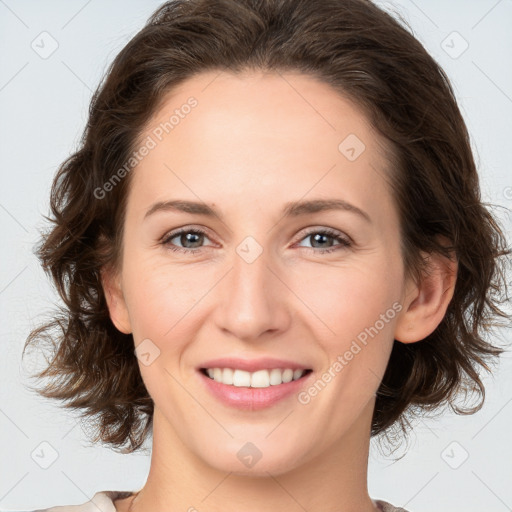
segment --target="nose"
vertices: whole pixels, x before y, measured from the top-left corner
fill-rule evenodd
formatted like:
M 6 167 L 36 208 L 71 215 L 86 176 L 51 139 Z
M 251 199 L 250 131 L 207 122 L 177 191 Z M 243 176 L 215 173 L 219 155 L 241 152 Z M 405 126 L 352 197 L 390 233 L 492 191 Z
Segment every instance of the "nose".
M 262 339 L 286 330 L 289 326 L 291 319 L 291 303 L 289 299 L 292 294 L 285 284 L 284 276 L 279 275 L 278 265 L 272 263 L 265 250 L 253 260 L 242 252 L 235 251 L 232 261 L 232 266 L 228 273 L 222 281 L 216 297 L 217 302 L 215 315 L 217 327 L 240 340 L 251 341 Z

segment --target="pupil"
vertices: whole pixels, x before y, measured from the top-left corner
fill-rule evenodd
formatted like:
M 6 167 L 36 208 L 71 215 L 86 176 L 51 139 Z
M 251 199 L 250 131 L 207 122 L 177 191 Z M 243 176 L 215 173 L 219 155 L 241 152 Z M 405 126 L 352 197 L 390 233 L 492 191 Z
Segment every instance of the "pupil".
M 331 236 L 330 235 L 322 234 L 316 233 L 318 234 L 313 235 L 313 238 L 315 242 L 318 242 L 319 240 L 319 238 L 323 238 L 325 242 L 326 237 L 327 238 Z M 313 244 L 312 244 L 313 246 L 315 245 Z
M 192 243 L 192 244 L 196 243 L 201 242 L 201 237 L 203 236 L 202 234 L 194 233 L 187 233 L 181 236 L 181 242 L 185 247 L 187 242 L 188 243 Z M 194 237 L 198 238 L 200 240 L 193 240 Z M 185 243 L 182 242 L 185 240 Z M 192 247 L 193 248 L 196 246 Z

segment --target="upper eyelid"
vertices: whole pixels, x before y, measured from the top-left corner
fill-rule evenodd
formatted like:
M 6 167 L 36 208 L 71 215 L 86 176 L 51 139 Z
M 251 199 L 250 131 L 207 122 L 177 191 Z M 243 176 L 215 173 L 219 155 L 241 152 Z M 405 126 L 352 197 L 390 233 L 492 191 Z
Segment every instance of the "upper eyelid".
M 209 231 L 207 228 L 194 226 L 186 226 L 184 227 L 177 228 L 165 232 L 160 239 L 162 241 L 167 239 L 172 238 L 180 234 L 190 232 L 199 232 L 209 236 Z

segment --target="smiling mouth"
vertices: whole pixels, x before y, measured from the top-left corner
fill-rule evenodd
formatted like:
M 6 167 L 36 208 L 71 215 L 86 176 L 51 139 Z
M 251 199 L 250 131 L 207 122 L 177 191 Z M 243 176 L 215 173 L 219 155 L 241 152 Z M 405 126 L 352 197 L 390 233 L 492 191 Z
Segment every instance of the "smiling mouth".
M 200 368 L 200 372 L 208 378 L 222 384 L 235 387 L 258 388 L 266 388 L 275 386 L 302 379 L 311 373 L 313 369 L 299 370 L 284 369 L 260 370 L 253 372 L 248 372 L 243 370 L 227 368 Z

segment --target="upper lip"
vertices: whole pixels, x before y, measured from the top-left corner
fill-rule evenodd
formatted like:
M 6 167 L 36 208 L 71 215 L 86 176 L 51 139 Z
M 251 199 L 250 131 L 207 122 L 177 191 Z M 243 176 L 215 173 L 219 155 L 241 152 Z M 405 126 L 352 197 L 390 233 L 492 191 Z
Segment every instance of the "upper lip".
M 310 369 L 309 367 L 292 361 L 267 357 L 255 359 L 244 359 L 232 357 L 223 357 L 206 361 L 199 366 L 199 369 L 207 368 L 227 368 L 238 369 L 250 372 L 266 369 L 290 369 L 294 370 L 299 369 L 305 370 Z

